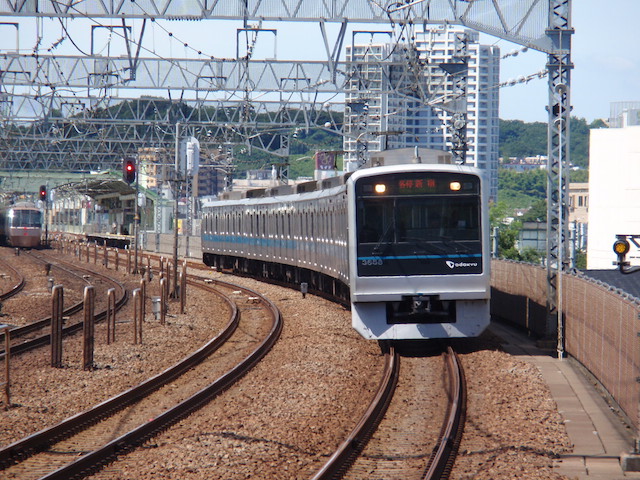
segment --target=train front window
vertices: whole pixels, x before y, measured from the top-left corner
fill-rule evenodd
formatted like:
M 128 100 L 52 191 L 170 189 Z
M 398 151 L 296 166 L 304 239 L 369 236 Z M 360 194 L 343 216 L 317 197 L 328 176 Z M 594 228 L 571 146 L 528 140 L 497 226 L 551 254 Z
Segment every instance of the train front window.
M 42 223 L 42 213 L 37 210 L 13 210 L 11 217 L 11 226 L 16 227 L 41 227 Z
M 398 174 L 375 178 L 368 178 L 356 188 L 356 211 L 358 274 L 362 276 L 424 275 L 440 274 L 482 273 L 482 263 L 481 207 L 478 177 L 472 175 L 443 173 L 412 173 Z M 378 185 L 383 183 L 386 188 L 378 190 Z
M 420 243 L 449 240 L 480 240 L 479 209 L 477 198 L 458 198 L 436 197 L 434 198 L 391 198 L 382 200 L 376 199 L 361 199 L 358 208 L 358 221 L 359 243 L 366 244 L 385 242 L 392 243 L 416 242 Z

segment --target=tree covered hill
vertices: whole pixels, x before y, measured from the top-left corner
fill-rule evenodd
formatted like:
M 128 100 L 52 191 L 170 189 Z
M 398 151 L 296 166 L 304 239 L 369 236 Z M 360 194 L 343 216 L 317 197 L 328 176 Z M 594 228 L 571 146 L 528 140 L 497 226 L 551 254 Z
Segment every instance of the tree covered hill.
M 498 182 L 498 199 L 508 211 L 518 208 L 528 208 L 540 201 L 546 200 L 546 172 L 542 170 L 535 170 L 524 172 L 518 172 L 500 168 Z M 500 154 L 502 158 L 515 157 L 520 158 L 539 155 L 547 155 L 547 124 L 542 122 L 526 123 L 519 120 L 500 120 Z M 588 182 L 589 130 L 593 128 L 602 128 L 607 126 L 599 119 L 588 125 L 585 119 L 578 118 L 571 118 L 570 145 L 571 164 L 579 169 L 571 171 L 570 180 L 576 182 Z
M 547 124 L 542 122 L 526 123 L 520 120 L 500 120 L 500 156 L 503 158 L 516 157 L 520 158 L 538 155 L 547 155 Z M 601 120 L 597 120 L 588 124 L 585 119 L 572 117 L 570 125 L 570 155 L 572 165 L 582 168 L 588 169 L 589 130 L 593 128 L 603 128 L 606 124 Z

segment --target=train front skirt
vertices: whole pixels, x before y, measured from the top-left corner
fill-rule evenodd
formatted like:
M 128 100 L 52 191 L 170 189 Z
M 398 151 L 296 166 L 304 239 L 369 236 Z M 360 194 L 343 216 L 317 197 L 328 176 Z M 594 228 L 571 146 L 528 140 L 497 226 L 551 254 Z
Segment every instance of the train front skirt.
M 486 329 L 490 322 L 489 299 L 482 300 L 457 300 L 447 307 L 447 311 L 435 312 L 431 315 L 424 315 L 416 314 L 412 324 L 411 315 L 393 314 L 395 309 L 386 302 L 352 302 L 352 326 L 359 334 L 368 339 L 390 340 L 477 337 Z

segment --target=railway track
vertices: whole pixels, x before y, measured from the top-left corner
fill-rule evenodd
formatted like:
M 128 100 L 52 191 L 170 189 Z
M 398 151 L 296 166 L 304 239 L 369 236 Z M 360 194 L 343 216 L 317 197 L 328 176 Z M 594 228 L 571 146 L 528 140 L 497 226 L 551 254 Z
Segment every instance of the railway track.
M 430 439 L 430 446 L 422 451 L 413 452 L 412 456 L 422 461 L 418 478 L 430 480 L 447 478 L 451 470 L 461 438 L 464 424 L 466 401 L 466 388 L 462 369 L 453 351 L 450 348 L 444 356 L 448 378 L 446 382 L 446 393 L 442 395 L 451 401 L 446 407 L 442 406 L 442 413 L 445 418 L 438 434 L 434 432 Z M 351 467 L 363 453 L 369 437 L 373 435 L 391 401 L 397 380 L 400 360 L 391 347 L 385 354 L 385 369 L 377 392 L 367 411 L 359 421 L 351 434 L 343 441 L 338 449 L 331 455 L 330 460 L 311 478 L 315 480 L 334 478 L 347 478 Z M 192 271 L 211 270 L 198 262 L 186 262 L 187 268 Z M 146 260 L 148 264 L 159 261 L 160 255 L 145 253 L 141 258 L 141 263 Z M 409 475 L 400 474 L 405 478 L 414 478 Z M 360 479 L 367 477 L 355 475 Z M 189 275 L 190 283 L 193 276 Z
M 53 268 L 64 271 L 66 275 L 75 276 L 82 280 L 86 285 L 90 285 L 89 277 L 94 280 L 99 279 L 101 284 L 115 287 L 116 297 L 115 309 L 119 310 L 127 302 L 128 296 L 125 286 L 109 276 L 98 271 L 80 267 L 75 264 L 34 252 L 29 252 L 30 257 L 44 265 L 49 264 Z M 17 355 L 50 344 L 50 333 L 51 315 L 25 325 L 11 328 L 10 333 L 12 344 L 10 348 L 11 355 Z M 71 335 L 83 329 L 83 321 L 70 322 L 63 329 L 63 336 Z M 80 301 L 64 309 L 63 316 L 70 317 L 82 311 L 84 302 Z M 96 312 L 95 317 L 96 321 L 104 320 L 107 309 Z M 4 355 L 4 350 L 0 350 L 0 360 Z M 29 335 L 35 337 L 24 340 Z M 0 335 L 0 340 L 4 338 L 4 335 Z M 100 297 L 105 296 L 100 293 Z
M 23 275 L 7 262 L 3 260 L 1 262 L 2 274 L 5 279 L 9 279 L 8 283 L 10 287 L 2 289 L 4 290 L 0 294 L 0 302 L 5 300 L 19 293 L 24 288 L 26 281 Z
M 67 479 L 85 475 L 141 443 L 203 405 L 242 376 L 269 351 L 279 336 L 282 326 L 279 312 L 272 303 L 254 291 L 222 282 L 204 285 L 201 278 L 199 288 L 206 289 L 213 294 L 223 288 L 228 290 L 227 297 L 235 296 L 235 302 L 229 300 L 230 320 L 224 329 L 204 346 L 177 364 L 134 388 L 74 417 L 10 445 L 0 451 L 0 464 L 3 470 L 3 478 L 30 478 Z M 230 351 L 235 352 L 238 357 L 232 367 L 224 369 L 213 382 L 204 381 L 221 365 L 229 365 Z M 245 324 L 241 330 L 237 329 L 242 310 L 245 316 L 253 319 Z M 266 316 L 261 326 L 255 321 L 258 306 Z M 213 354 L 226 348 L 230 350 L 217 356 Z M 198 280 L 192 278 L 190 282 L 196 285 Z
M 416 423 L 426 423 L 430 420 L 418 407 L 414 408 L 403 399 L 400 409 L 404 414 L 406 425 L 393 414 L 386 421 L 392 424 L 387 427 L 393 434 L 382 434 L 384 440 L 376 439 L 376 445 L 372 451 L 367 447 L 370 437 L 381 435 L 375 429 L 385 421 L 382 417 L 391 403 L 400 368 L 400 357 L 391 349 L 386 355 L 387 359 L 384 374 L 376 396 L 354 430 L 344 441 L 331 458 L 311 480 L 345 479 L 414 478 L 424 480 L 439 480 L 448 478 L 452 468 L 462 436 L 466 411 L 466 384 L 461 366 L 454 351 L 449 347 L 444 355 L 447 378 L 445 386 L 446 392 L 442 397 L 447 398 L 447 405 L 443 406 L 444 418 L 437 441 L 432 438 L 416 439 L 416 432 L 429 432 L 429 428 L 422 428 Z M 407 439 L 399 440 L 405 433 L 404 429 L 409 430 Z M 432 444 L 431 448 L 419 447 L 425 444 Z M 424 402 L 425 398 L 415 398 L 419 402 Z M 403 441 L 407 444 L 402 446 L 397 443 Z M 412 408 L 417 414 L 412 416 Z

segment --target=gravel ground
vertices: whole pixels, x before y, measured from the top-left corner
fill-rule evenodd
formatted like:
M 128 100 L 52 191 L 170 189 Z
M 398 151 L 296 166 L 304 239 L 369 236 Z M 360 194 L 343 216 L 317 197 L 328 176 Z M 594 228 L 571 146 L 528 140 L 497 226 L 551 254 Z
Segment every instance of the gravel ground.
M 350 312 L 309 295 L 303 300 L 298 292 L 212 272 L 211 276 L 247 285 L 270 297 L 281 310 L 286 324 L 282 336 L 271 353 L 235 386 L 198 413 L 186 419 L 96 475 L 96 478 L 127 479 L 178 479 L 247 478 L 298 479 L 311 477 L 353 426 L 354 421 L 368 405 L 382 370 L 383 362 L 377 343 L 363 340 L 350 328 Z M 132 345 L 128 310 L 118 315 L 118 338 L 112 346 L 97 341 L 95 370 L 86 373 L 81 367 L 81 347 L 78 341 L 65 342 L 64 369 L 49 368 L 46 350 L 12 359 L 12 408 L 1 415 L 0 442 L 2 446 L 91 406 L 168 367 L 216 334 L 227 317 L 219 304 L 195 294 L 188 297 L 186 315 L 172 315 L 164 327 L 149 316 L 145 326 L 143 345 Z M 461 355 L 469 384 L 468 418 L 459 458 L 450 478 L 455 479 L 565 479 L 553 470 L 553 457 L 570 450 L 565 430 L 549 391 L 536 368 L 499 351 L 493 338 L 486 342 L 478 342 Z M 119 273 L 130 289 L 138 287 L 140 278 Z M 150 288 L 151 296 L 157 283 L 155 279 Z M 98 325 L 97 337 L 105 336 Z

